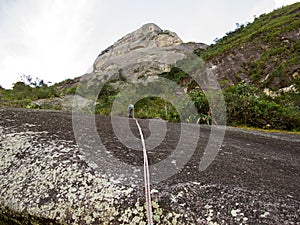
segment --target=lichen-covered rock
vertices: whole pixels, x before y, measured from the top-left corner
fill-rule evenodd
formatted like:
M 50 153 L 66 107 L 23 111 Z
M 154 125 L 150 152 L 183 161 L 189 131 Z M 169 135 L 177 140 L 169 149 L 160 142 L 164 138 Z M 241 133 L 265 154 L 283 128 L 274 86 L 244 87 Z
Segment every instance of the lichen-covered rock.
M 64 112 L 17 109 L 0 109 L 0 220 L 8 220 L 14 224 L 68 224 L 82 225 L 95 224 L 146 224 L 145 201 L 142 176 L 139 184 L 124 181 L 127 177 L 125 171 L 117 171 L 113 168 L 120 166 L 115 164 L 106 166 L 100 170 L 96 170 L 83 156 L 83 149 L 77 144 L 74 138 L 72 123 L 72 115 Z M 216 159 L 206 171 L 199 171 L 199 163 L 210 132 L 209 126 L 201 126 L 200 139 L 195 152 L 188 163 L 172 177 L 158 183 L 151 183 L 151 192 L 154 224 L 298 224 L 300 219 L 299 179 L 295 179 L 300 171 L 300 136 L 296 134 L 268 133 L 227 127 L 226 136 Z M 142 152 L 124 147 L 113 134 L 109 117 L 95 116 L 98 133 L 110 154 L 131 165 L 142 165 L 143 161 Z M 180 131 L 180 124 L 169 123 L 166 138 L 156 149 L 148 151 L 150 165 L 159 162 L 172 154 Z M 149 135 L 147 120 L 139 120 L 145 136 Z M 89 138 L 89 130 L 82 130 L 85 135 Z M 84 123 L 87 115 L 79 115 Z M 102 155 L 98 155 L 99 160 L 105 160 Z M 84 144 L 89 144 L 88 139 Z
M 113 178 L 96 172 L 85 162 L 77 145 L 71 139 L 67 140 L 47 131 L 47 127 L 39 127 L 35 122 L 61 126 L 55 122 L 55 113 L 49 121 L 41 121 L 38 115 L 32 119 L 35 123 L 25 122 L 26 116 L 23 123 L 15 116 L 22 111 L 12 112 L 10 116 L 11 120 L 3 117 L 0 126 L 0 220 L 15 221 L 21 224 L 41 224 L 45 222 L 63 224 L 142 224 L 146 222 L 144 203 L 134 196 L 135 192 L 133 188 L 123 185 Z M 163 210 L 156 203 L 154 213 L 157 222 L 165 220 L 165 224 L 169 224 L 162 214 Z M 15 123 L 17 120 L 23 124 L 19 127 L 9 126 L 7 122 Z M 171 213 L 174 220 L 180 216 L 175 213 Z M 41 129 L 44 131 L 36 131 Z
M 79 95 L 66 95 L 60 98 L 46 99 L 41 99 L 31 102 L 31 104 L 26 108 L 33 108 L 48 109 L 61 110 L 69 112 L 76 109 L 79 112 L 84 113 L 88 113 L 93 112 L 94 108 L 94 101 L 91 100 L 83 97 Z
M 100 218 L 104 221 L 111 221 L 119 214 L 114 205 L 114 201 L 119 201 L 120 198 L 130 195 L 131 191 L 124 187 L 117 186 L 113 184 L 107 179 L 95 176 L 90 169 L 80 162 L 77 147 L 71 145 L 67 142 L 55 140 L 51 142 L 45 142 L 39 143 L 38 140 L 41 134 L 33 132 L 19 133 L 8 133 L 1 129 L 2 148 L 0 154 L 1 161 L 0 165 L 1 173 L 1 203 L 13 210 L 19 212 L 26 212 L 33 215 L 53 219 L 58 222 L 79 223 L 90 224 Z

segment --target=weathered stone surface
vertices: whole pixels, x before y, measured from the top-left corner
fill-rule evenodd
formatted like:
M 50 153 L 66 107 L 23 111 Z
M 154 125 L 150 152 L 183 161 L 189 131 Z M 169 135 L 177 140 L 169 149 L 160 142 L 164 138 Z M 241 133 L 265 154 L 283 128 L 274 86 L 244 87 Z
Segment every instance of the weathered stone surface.
M 145 224 L 144 203 L 135 196 L 136 190 L 123 184 L 112 175 L 96 173 L 82 158 L 80 150 L 74 141 L 70 124 L 72 115 L 59 112 L 35 112 L 29 116 L 22 110 L 1 110 L 0 135 L 1 146 L 0 153 L 0 207 L 2 212 L 0 219 L 5 218 L 2 214 L 6 212 L 6 217 L 14 218 L 12 212 L 19 214 L 20 224 L 22 224 L 22 219 L 26 218 L 28 214 L 33 216 L 50 220 L 57 223 L 72 224 Z M 168 220 L 178 223 L 179 214 L 170 211 L 164 212 L 155 201 L 154 210 L 156 222 L 162 221 L 166 224 L 171 224 Z M 4 116 L 5 112 L 10 112 L 10 116 Z
M 182 42 L 180 38 L 174 33 L 169 31 L 164 31 L 155 24 L 150 23 L 144 25 L 139 29 L 133 32 L 126 35 L 111 46 L 102 52 L 98 57 L 95 62 L 95 67 L 97 68 L 99 62 L 105 59 L 109 58 L 113 58 L 119 55 L 125 54 L 132 51 L 136 50 L 154 48 L 164 47 L 168 47 L 181 44 Z
M 74 140 L 71 114 L 47 111 L 0 109 L 0 202 L 2 214 L 12 217 L 11 213 L 19 213 L 18 221 L 22 224 L 22 218 L 32 215 L 52 222 L 68 224 L 146 224 L 144 204 L 145 199 L 142 185 L 125 185 L 122 173 L 110 174 L 110 168 L 104 168 L 103 173 L 98 172 L 83 158 L 82 150 Z M 194 154 L 184 168 L 168 179 L 157 184 L 151 184 L 155 224 L 295 224 L 299 223 L 300 203 L 299 191 L 300 185 L 298 177 L 300 170 L 300 161 L 299 135 L 295 134 L 268 133 L 231 128 L 227 128 L 226 135 L 218 156 L 208 169 L 202 172 L 198 170 L 199 162 L 207 143 L 210 130 L 210 126 L 202 126 L 199 142 Z M 142 166 L 142 152 L 126 148 L 114 136 L 109 117 L 95 116 L 97 129 L 103 142 L 112 155 L 129 164 L 138 164 Z M 180 124 L 169 123 L 166 138 L 158 147 L 148 152 L 150 165 L 162 160 L 172 153 L 180 132 Z M 139 120 L 146 138 L 150 135 L 146 120 Z M 87 129 L 86 138 L 90 134 Z M 84 122 L 85 116 L 81 115 Z
M 94 69 L 92 73 L 83 76 L 81 80 L 87 80 L 89 85 L 92 86 L 105 83 L 109 80 L 124 78 L 129 82 L 141 82 L 141 78 L 147 79 L 151 76 L 156 76 L 161 73 L 170 71 L 172 65 L 173 65 L 179 60 L 184 58 L 187 54 L 192 52 L 196 48 L 206 48 L 207 46 L 203 44 L 192 43 L 188 44 L 183 44 L 182 40 L 173 32 L 163 30 L 154 24 L 146 24 L 139 29 L 125 36 L 101 53 L 94 62 Z
M 79 112 L 84 113 L 88 113 L 93 111 L 94 105 L 94 101 L 90 100 L 79 95 L 67 95 L 60 98 L 46 99 L 40 99 L 32 102 L 28 107 L 29 108 L 55 109 L 65 111 L 71 112 L 73 110 L 71 109 L 75 109 Z

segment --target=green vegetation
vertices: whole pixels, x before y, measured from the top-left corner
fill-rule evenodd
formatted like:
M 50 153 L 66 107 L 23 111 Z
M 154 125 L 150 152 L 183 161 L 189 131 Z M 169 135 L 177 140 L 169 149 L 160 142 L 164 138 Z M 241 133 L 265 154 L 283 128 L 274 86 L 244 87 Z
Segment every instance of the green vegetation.
M 168 30 L 161 30 L 163 31 L 159 32 L 159 34 L 164 34 L 171 35 L 172 32 Z
M 166 72 L 159 75 L 164 78 L 169 79 L 177 83 L 181 81 L 184 78 L 188 77 L 188 74 L 177 67 L 172 67 L 170 72 Z
M 201 55 L 204 59 L 210 59 L 219 55 L 230 52 L 234 48 L 240 47 L 244 44 L 252 43 L 258 39 L 260 43 L 262 42 L 267 42 L 272 45 L 272 47 L 282 47 L 282 39 L 277 37 L 282 36 L 287 33 L 295 30 L 300 27 L 299 12 L 300 14 L 300 3 L 297 3 L 290 6 L 275 10 L 271 13 L 267 14 L 263 14 L 259 17 L 255 19 L 254 23 L 249 23 L 245 25 L 238 25 L 236 30 L 228 33 L 224 38 L 217 40 L 216 44 L 210 46 L 210 47 L 205 53 Z M 275 49 L 270 46 L 270 50 Z M 257 46 L 259 43 L 255 42 Z
M 300 2 L 292 5 L 278 9 L 268 14 L 264 14 L 259 17 L 252 23 L 244 25 L 237 24 L 237 30 L 230 32 L 221 39 L 217 39 L 215 43 L 205 50 L 201 49 L 197 49 L 193 52 L 209 63 L 218 64 L 228 57 L 233 61 L 232 69 L 226 62 L 220 65 L 227 71 L 236 71 L 230 74 L 222 71 L 221 72 L 225 78 L 219 82 L 222 87 L 227 109 L 227 124 L 232 125 L 291 130 L 300 130 L 300 92 L 299 66 L 300 58 L 300 42 L 298 33 L 300 25 Z M 292 86 L 291 85 L 295 87 L 297 91 L 292 90 L 288 92 L 279 92 L 280 88 Z M 273 97 L 267 96 L 264 92 L 265 88 L 278 92 Z M 250 80 L 243 82 L 245 76 Z M 242 55 L 242 61 L 237 55 Z
M 109 84 L 105 84 L 102 88 L 100 94 L 99 92 L 97 103 L 95 107 L 95 112 L 96 114 L 105 115 L 110 115 L 112 106 L 115 99 L 118 93 L 118 91 Z
M 300 73 L 299 69 L 300 55 L 300 42 L 298 33 L 300 25 L 300 2 L 290 6 L 279 9 L 269 14 L 262 15 L 250 24 L 243 25 L 237 24 L 237 30 L 228 33 L 224 38 L 218 40 L 207 49 L 197 49 L 193 51 L 207 63 L 217 64 L 229 56 L 235 63 L 234 72 L 221 78 L 220 83 L 226 104 L 227 120 L 228 125 L 296 131 L 300 131 Z M 15 83 L 12 90 L 6 90 L 0 87 L 0 106 L 42 108 L 31 103 L 39 99 L 53 99 L 75 94 L 92 99 L 97 94 L 95 113 L 103 115 L 110 115 L 112 106 L 122 87 L 118 84 L 131 85 L 120 68 L 117 78 L 106 83 L 99 94 L 99 84 L 88 84 L 82 80 L 79 84 L 79 79 L 67 80 L 51 86 L 46 85 L 42 80 L 33 79 L 29 76 L 24 76 L 25 80 Z M 218 110 L 218 106 L 210 106 L 208 101 L 210 97 L 209 91 L 204 91 L 200 89 L 195 81 L 189 76 L 193 71 L 201 60 L 196 60 L 192 54 L 179 61 L 171 68 L 170 72 L 159 74 L 160 77 L 168 79 L 182 86 L 190 97 L 191 101 L 179 104 L 183 110 L 192 105 L 196 107 L 198 115 L 196 119 L 201 123 L 209 124 L 214 122 L 212 116 L 212 110 Z M 161 118 L 165 120 L 176 122 L 181 120 L 179 113 L 170 102 L 158 97 L 147 97 L 135 103 L 135 116 L 141 118 Z M 156 88 L 159 95 L 164 89 L 163 84 L 149 84 L 138 87 L 144 90 L 148 88 Z M 132 73 L 139 73 L 138 80 L 147 80 L 147 71 L 143 72 L 138 66 Z M 279 88 L 292 86 L 296 89 L 288 92 L 279 92 Z M 50 104 L 41 106 L 47 109 L 60 109 L 59 105 Z M 242 63 L 236 62 L 235 55 L 243 55 Z M 267 88 L 276 94 L 268 96 L 263 90 Z M 161 31 L 161 34 L 169 34 L 171 31 Z M 242 78 L 242 73 L 247 79 Z M 174 90 L 167 90 L 173 93 Z
M 28 106 L 31 102 L 39 99 L 59 97 L 57 90 L 52 86 L 46 86 L 48 85 L 44 84 L 41 86 L 37 86 L 33 87 L 20 81 L 16 83 L 15 84 L 11 90 L 0 89 L 0 105 L 4 106 L 17 107 L 24 107 Z
M 295 71 L 299 71 L 300 53 L 299 26 L 300 28 L 300 3 L 294 4 L 274 11 L 268 14 L 264 14 L 257 18 L 253 23 L 249 23 L 245 25 L 241 25 L 237 24 L 237 29 L 231 32 L 228 32 L 226 36 L 221 39 L 216 40 L 216 43 L 212 45 L 206 50 L 195 50 L 195 53 L 201 57 L 207 62 L 217 62 L 221 61 L 228 56 L 236 56 L 241 53 L 247 62 L 244 61 L 239 64 L 235 61 L 237 74 L 226 74 L 229 76 L 239 76 L 245 73 L 253 83 L 262 88 L 267 87 L 278 90 L 278 89 L 289 85 L 293 82 L 292 75 Z M 267 76 L 269 77 L 263 82 L 258 82 Z
M 229 86 L 223 89 L 223 93 L 226 105 L 227 115 L 227 124 L 234 126 L 247 126 L 268 129 L 275 129 L 300 131 L 300 94 L 292 91 L 288 93 L 279 94 L 273 98 L 267 95 L 260 89 L 246 82 L 241 82 L 237 84 Z M 206 93 L 197 86 L 195 87 L 195 83 L 190 78 L 187 83 L 181 83 L 187 76 L 180 76 L 185 73 L 178 68 L 174 68 L 168 73 L 164 73 L 161 75 L 183 85 L 191 88 L 189 95 L 198 110 L 199 118 L 199 123 L 212 123 L 211 118 L 210 106 L 208 102 L 208 97 Z
M 204 92 L 204 91 L 197 87 L 189 92 L 189 95 L 192 100 L 194 103 L 196 108 L 197 108 L 199 116 L 199 123 L 206 124 L 207 124 L 211 123 L 211 119 L 209 103 L 208 102 L 207 97 Z
M 175 122 L 179 122 L 180 118 L 177 111 L 176 110 L 172 105 L 172 104 L 163 99 L 156 97 L 150 97 L 142 99 L 135 104 L 135 117 L 140 118 L 159 118 L 170 121 Z
M 223 91 L 226 103 L 227 115 L 227 120 L 228 124 L 237 126 L 244 125 L 252 127 L 274 129 L 289 130 L 300 131 L 300 110 L 299 105 L 297 105 L 293 102 L 289 102 L 290 95 L 287 94 L 272 98 L 259 90 L 259 89 L 244 82 L 237 85 L 229 87 Z

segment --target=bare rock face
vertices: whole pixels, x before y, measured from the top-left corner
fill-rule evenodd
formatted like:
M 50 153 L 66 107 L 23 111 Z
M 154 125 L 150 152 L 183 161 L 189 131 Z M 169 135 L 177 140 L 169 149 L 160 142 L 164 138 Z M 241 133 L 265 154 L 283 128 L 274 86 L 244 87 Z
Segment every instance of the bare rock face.
M 78 112 L 85 113 L 91 113 L 94 106 L 94 102 L 93 101 L 86 98 L 84 98 L 79 95 L 67 95 L 61 98 L 45 99 L 40 99 L 32 102 L 27 108 L 34 108 L 49 109 L 53 109 L 71 112 L 71 111 L 76 109 Z M 76 105 L 73 104 L 76 103 Z
M 163 30 L 153 23 L 151 23 L 143 26 L 137 30 L 126 35 L 101 53 L 94 62 L 94 68 L 92 73 L 83 76 L 83 80 L 87 80 L 90 85 L 95 85 L 96 82 L 104 83 L 110 80 L 123 78 L 130 82 L 139 82 L 141 77 L 146 78 L 146 79 L 151 76 L 155 76 L 164 72 L 169 72 L 171 68 L 177 61 L 184 58 L 188 52 L 191 52 L 191 46 L 187 47 L 177 35 L 176 33 L 167 30 Z
M 111 46 L 102 52 L 96 60 L 95 65 L 97 68 L 97 63 L 102 60 L 108 57 L 115 57 L 119 55 L 125 54 L 129 52 L 134 50 L 151 48 L 156 47 L 166 47 L 176 45 L 178 45 L 182 43 L 181 39 L 174 33 L 169 31 L 164 31 L 156 25 L 151 23 L 152 24 L 145 24 L 139 29 L 133 32 L 126 35 L 115 43 L 113 46 Z

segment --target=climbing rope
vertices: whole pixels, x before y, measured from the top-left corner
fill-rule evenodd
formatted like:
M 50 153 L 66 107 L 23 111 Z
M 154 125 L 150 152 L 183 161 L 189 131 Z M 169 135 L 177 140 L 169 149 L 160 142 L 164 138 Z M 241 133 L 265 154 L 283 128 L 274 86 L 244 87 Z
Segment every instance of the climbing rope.
M 144 177 L 145 189 L 146 205 L 146 209 L 147 215 L 148 225 L 153 225 L 153 217 L 152 208 L 151 195 L 150 184 L 150 180 L 149 169 L 148 160 L 145 143 L 144 138 L 141 127 L 140 126 L 137 119 L 134 119 L 136 123 L 139 130 L 140 135 L 143 148 L 144 164 Z

